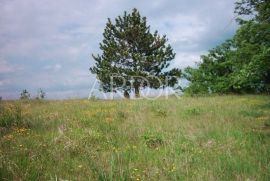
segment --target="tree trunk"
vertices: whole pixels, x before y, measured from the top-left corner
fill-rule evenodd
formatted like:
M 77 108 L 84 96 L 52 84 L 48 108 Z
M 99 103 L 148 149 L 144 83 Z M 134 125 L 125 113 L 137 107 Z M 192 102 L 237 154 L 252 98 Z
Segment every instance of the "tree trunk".
M 128 98 L 129 100 L 130 96 L 127 90 L 125 90 L 124 92 L 124 96 L 127 100 Z
M 133 87 L 135 88 L 135 97 L 138 98 L 140 97 L 139 87 L 137 86 Z

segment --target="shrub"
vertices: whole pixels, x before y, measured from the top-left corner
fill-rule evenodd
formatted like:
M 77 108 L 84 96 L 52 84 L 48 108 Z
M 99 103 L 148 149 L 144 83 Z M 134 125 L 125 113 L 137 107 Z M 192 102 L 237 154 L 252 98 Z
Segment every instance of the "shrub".
M 26 100 L 30 99 L 30 93 L 27 93 L 29 92 L 25 89 L 24 89 L 21 94 L 20 97 L 21 100 Z
M 156 148 L 164 144 L 163 138 L 161 134 L 160 133 L 156 133 L 146 132 L 143 136 L 144 139 L 146 144 L 149 148 Z

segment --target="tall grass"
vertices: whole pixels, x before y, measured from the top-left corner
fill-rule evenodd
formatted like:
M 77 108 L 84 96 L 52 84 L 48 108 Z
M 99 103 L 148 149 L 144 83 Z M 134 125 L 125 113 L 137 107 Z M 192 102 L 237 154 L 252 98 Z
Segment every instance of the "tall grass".
M 90 100 L 44 101 L 40 102 L 35 101 L 25 102 L 1 102 L 0 176 L 1 180 L 270 180 L 270 96 L 217 96 L 215 97 L 184 97 L 179 100 L 172 98 L 153 101 L 145 100 L 116 100 L 112 101 Z M 20 104 L 20 109 L 14 108 Z

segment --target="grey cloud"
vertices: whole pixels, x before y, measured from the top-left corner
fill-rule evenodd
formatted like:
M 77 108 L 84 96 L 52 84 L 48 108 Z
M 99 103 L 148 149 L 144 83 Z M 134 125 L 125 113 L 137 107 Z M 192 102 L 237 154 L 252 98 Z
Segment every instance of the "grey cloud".
M 208 0 L 154 0 L 148 1 L 118 0 L 114 1 L 98 0 L 78 0 L 74 1 L 70 0 L 59 0 L 55 1 L 51 0 L 38 1 L 34 0 L 2 0 L 0 3 L 0 70 L 0 95 L 6 98 L 16 98 L 21 90 L 27 88 L 33 93 L 40 87 L 48 91 L 47 95 L 56 98 L 61 93 L 61 98 L 75 95 L 85 97 L 87 90 L 91 88 L 95 81 L 95 76 L 90 74 L 89 69 L 94 63 L 91 57 L 92 53 L 96 54 L 100 52 L 98 45 L 102 38 L 103 29 L 106 23 L 108 16 L 113 19 L 117 16 L 122 14 L 125 10 L 129 11 L 135 7 L 139 9 L 142 15 L 147 17 L 152 30 L 157 30 L 162 34 L 166 34 L 177 55 L 175 60 L 171 65 L 183 68 L 189 65 L 194 65 L 194 62 L 200 60 L 200 55 L 233 35 L 237 27 L 236 23 L 232 23 L 234 0 L 222 0 L 218 1 Z

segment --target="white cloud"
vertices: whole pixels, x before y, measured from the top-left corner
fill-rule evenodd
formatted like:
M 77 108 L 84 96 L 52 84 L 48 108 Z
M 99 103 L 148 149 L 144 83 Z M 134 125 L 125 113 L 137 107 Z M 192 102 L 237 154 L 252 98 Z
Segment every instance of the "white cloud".
M 206 53 L 205 51 L 200 51 L 198 52 L 192 52 L 180 53 L 176 55 L 175 60 L 172 64 L 171 67 L 175 67 L 179 68 L 184 69 L 184 68 L 189 66 L 194 67 L 197 62 L 200 62 L 200 55 L 202 55 Z

